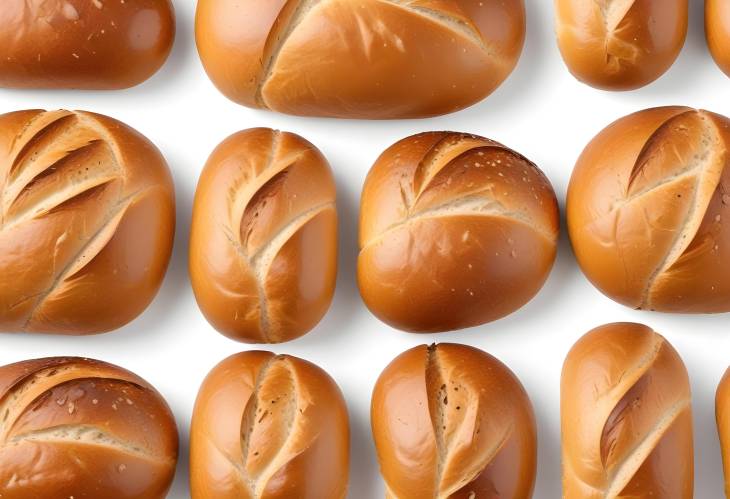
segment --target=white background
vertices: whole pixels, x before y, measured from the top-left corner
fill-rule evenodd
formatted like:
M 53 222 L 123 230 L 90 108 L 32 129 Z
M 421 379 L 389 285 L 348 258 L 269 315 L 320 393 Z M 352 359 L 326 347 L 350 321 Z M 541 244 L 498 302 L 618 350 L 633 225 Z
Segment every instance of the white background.
M 463 112 L 427 120 L 369 122 L 298 118 L 244 108 L 225 99 L 208 80 L 198 59 L 193 36 L 194 2 L 175 0 L 179 28 L 173 53 L 164 68 L 147 83 L 127 91 L 100 92 L 0 90 L 0 112 L 31 108 L 85 109 L 113 116 L 140 130 L 160 148 L 170 164 L 176 183 L 178 225 L 175 250 L 165 282 L 155 301 L 141 317 L 117 332 L 93 337 L 61 337 L 21 334 L 0 334 L 0 364 L 44 356 L 77 355 L 102 359 L 133 370 L 156 386 L 174 409 L 181 435 L 181 458 L 171 498 L 189 498 L 187 483 L 188 430 L 194 399 L 203 377 L 219 360 L 250 347 L 224 338 L 208 325 L 196 306 L 187 275 L 187 254 L 191 206 L 197 178 L 211 150 L 229 134 L 248 127 L 265 126 L 299 133 L 319 147 L 329 159 L 337 178 L 341 252 L 336 296 L 329 312 L 317 328 L 301 339 L 272 348 L 275 352 L 297 355 L 319 364 L 337 380 L 349 404 L 352 432 L 350 498 L 363 499 L 384 497 L 369 426 L 369 396 L 378 374 L 396 354 L 424 342 L 460 342 L 483 348 L 505 362 L 523 382 L 535 407 L 539 433 L 539 459 L 535 498 L 560 498 L 559 379 L 563 360 L 572 343 L 588 330 L 603 323 L 628 320 L 646 323 L 665 335 L 683 356 L 692 381 L 695 424 L 696 498 L 706 499 L 722 497 L 722 469 L 714 419 L 714 391 L 730 360 L 730 315 L 686 316 L 633 311 L 606 299 L 586 281 L 577 266 L 566 237 L 563 233 L 556 265 L 545 287 L 531 303 L 501 321 L 454 333 L 415 335 L 395 331 L 374 318 L 360 300 L 355 279 L 357 217 L 360 191 L 365 175 L 377 156 L 393 142 L 416 132 L 444 129 L 476 133 L 502 142 L 533 160 L 551 179 L 563 209 L 566 188 L 573 165 L 585 144 L 607 124 L 625 114 L 657 105 L 684 104 L 730 115 L 730 81 L 712 62 L 704 41 L 702 0 L 692 0 L 688 40 L 679 59 L 667 74 L 649 87 L 630 93 L 605 93 L 580 84 L 570 76 L 560 57 L 554 37 L 552 1 L 527 0 L 528 26 L 526 46 L 516 71 L 492 96 Z

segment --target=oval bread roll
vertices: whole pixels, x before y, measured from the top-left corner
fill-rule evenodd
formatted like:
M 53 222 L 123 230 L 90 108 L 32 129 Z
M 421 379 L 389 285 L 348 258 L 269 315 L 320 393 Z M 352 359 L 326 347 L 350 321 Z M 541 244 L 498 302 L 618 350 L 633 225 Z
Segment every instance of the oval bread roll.
M 636 309 L 689 313 L 730 312 L 730 158 L 730 120 L 717 114 L 681 107 L 665 107 L 642 111 L 618 120 L 595 137 L 583 152 L 577 163 L 570 182 L 567 199 L 568 228 L 576 257 L 587 277 L 605 294 L 618 302 Z
M 684 44 L 688 26 L 688 0 L 555 0 L 557 39 L 563 58 L 572 74 L 579 80 L 594 87 L 607 90 L 632 90 L 649 84 L 666 72 L 675 61 Z
M 31 88 L 118 89 L 137 85 L 152 76 L 163 64 L 171 51 L 175 34 L 175 18 L 171 0 L 3 0 L 0 12 L 0 87 Z
M 725 480 L 725 493 L 726 497 L 730 497 L 730 369 L 728 369 L 722 379 L 717 389 L 716 396 L 716 418 L 722 453 L 722 457 Z
M 372 429 L 381 469 L 387 488 L 386 497 L 391 499 L 454 498 L 480 498 L 523 499 L 531 497 L 536 472 L 536 433 L 534 417 L 529 399 L 520 382 L 507 367 L 491 355 L 472 347 L 454 344 L 440 344 L 430 346 L 422 345 L 406 351 L 391 362 L 378 379 L 372 396 L 371 411 Z
M 164 499 L 174 477 L 178 448 L 178 435 L 172 413 L 158 392 L 141 378 L 117 366 L 89 359 L 56 357 L 21 362 L 0 367 L 0 495 L 2 499 L 65 498 Z
M 167 164 L 158 149 L 146 138 L 126 125 L 105 116 L 83 112 L 29 110 L 0 115 L 0 277 L 0 331 L 53 333 L 78 335 L 103 332 L 118 328 L 132 320 L 144 310 L 157 293 L 166 271 L 172 248 L 175 222 L 174 188 Z
M 361 200 L 358 270 L 360 292 L 368 308 L 379 318 L 394 327 L 412 332 L 433 332 L 474 326 L 501 318 L 527 303 L 541 288 L 552 267 L 557 251 L 559 216 L 555 194 L 548 180 L 535 165 L 514 151 L 489 139 L 467 134 L 448 132 L 428 132 L 409 137 L 388 148 L 378 159 L 366 178 Z
M 256 343 L 278 343 L 301 336 L 313 328 L 325 314 L 333 298 L 337 269 L 337 223 L 335 183 L 327 161 L 317 148 L 298 135 L 259 128 L 236 133 L 219 145 L 209 159 L 199 181 L 194 203 L 190 245 L 190 274 L 197 301 L 206 317 L 217 330 L 232 339 Z
M 706 0 L 705 5 L 705 28 L 708 45 L 713 56 L 719 67 L 730 77 L 730 3 L 726 0 Z
M 526 20 L 523 0 L 201 0 L 197 3 L 196 38 L 199 53 L 208 75 L 221 92 L 238 104 L 296 115 L 378 119 L 427 117 L 452 112 L 478 102 L 496 89 L 515 67 L 524 43 Z
M 679 355 L 665 339 L 644 325 L 628 323 L 616 323 L 599 327 L 583 336 L 572 348 L 564 363 L 561 384 L 561 404 L 563 491 L 563 499 L 618 499 L 640 497 L 689 499 L 693 497 L 693 444 L 690 388 L 687 372 Z
M 190 438 L 191 492 L 192 499 L 263 499 L 286 498 L 309 499 L 340 499 L 346 497 L 349 468 L 349 430 L 347 410 L 342 394 L 333 379 L 320 368 L 302 359 L 259 351 L 248 351 L 231 356 L 220 363 L 209 373 L 202 385 L 194 409 Z

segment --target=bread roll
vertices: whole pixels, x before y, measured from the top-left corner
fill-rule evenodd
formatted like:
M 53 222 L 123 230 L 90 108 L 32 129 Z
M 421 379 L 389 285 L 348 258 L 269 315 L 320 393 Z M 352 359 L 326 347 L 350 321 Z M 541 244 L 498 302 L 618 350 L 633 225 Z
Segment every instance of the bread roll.
M 730 3 L 726 0 L 706 0 L 705 5 L 705 26 L 708 45 L 715 61 L 726 74 L 730 77 Z
M 132 373 L 113 365 L 89 359 L 56 357 L 21 362 L 0 367 L 0 498 L 5 499 L 53 498 L 165 499 L 174 475 L 178 449 L 178 435 L 173 415 L 161 396 L 151 385 Z
M 212 154 L 201 176 L 195 196 L 190 245 L 190 273 L 197 301 L 206 317 L 217 330 L 232 339 L 256 343 L 278 343 L 301 336 L 313 328 L 325 314 L 332 300 L 337 272 L 337 218 L 335 202 L 335 183 L 327 161 L 317 148 L 298 135 L 259 128 L 236 133 L 220 144 Z
M 628 323 L 615 323 L 596 328 L 584 336 L 573 346 L 564 363 L 561 384 L 561 404 L 563 491 L 563 499 L 678 498 L 693 498 L 693 444 L 690 388 L 687 372 L 678 354 L 664 338 L 644 325 Z
M 725 479 L 725 493 L 726 497 L 730 497 L 730 369 L 728 369 L 722 379 L 717 389 L 716 398 L 716 418 L 722 453 L 722 457 Z
M 0 277 L 0 331 L 81 334 L 105 332 L 126 324 L 143 311 L 154 297 L 162 282 L 172 249 L 175 218 L 173 183 L 166 162 L 154 145 L 133 129 L 109 117 L 83 112 L 31 110 L 0 115 Z
M 591 86 L 606 90 L 630 90 L 642 87 L 654 81 L 667 71 L 675 61 L 684 44 L 688 26 L 688 0 L 555 0 L 557 39 L 563 58 L 572 74 L 579 80 Z
M 199 0 L 197 5 L 196 38 L 199 53 L 207 73 L 219 90 L 232 100 L 243 105 L 297 115 L 371 119 L 424 117 L 449 113 L 474 104 L 494 91 L 514 68 L 521 52 L 525 36 L 525 0 Z
M 556 255 L 559 218 L 556 198 L 549 181 L 535 165 L 514 151 L 491 140 L 472 135 L 448 132 L 430 132 L 409 137 L 388 148 L 379 158 L 367 176 L 361 199 L 358 269 L 360 291 L 366 304 L 375 315 L 393 327 L 414 332 L 434 332 L 474 326 L 501 318 L 527 303 L 539 290 L 548 276 Z
M 386 497 L 390 499 L 455 498 L 481 498 L 524 499 L 532 496 L 536 467 L 536 433 L 534 417 L 529 399 L 519 381 L 509 369 L 494 357 L 473 347 L 444 343 L 428 347 L 422 345 L 404 352 L 386 367 L 375 385 L 371 408 L 372 429 L 382 474 L 386 483 Z
M 175 34 L 175 21 L 171 0 L 3 0 L 0 12 L 0 87 L 30 88 L 117 89 L 134 86 L 149 78 L 162 66 L 171 51 Z
M 730 312 L 730 158 L 730 120 L 717 114 L 681 107 L 665 107 L 642 111 L 620 119 L 605 129 L 587 146 L 577 163 L 570 182 L 567 199 L 568 228 L 578 262 L 589 279 L 604 293 L 616 301 L 636 309 L 689 313 Z
M 346 497 L 349 468 L 349 431 L 347 410 L 342 394 L 333 379 L 317 366 L 299 358 L 259 351 L 248 351 L 231 356 L 216 366 L 203 382 L 195 406 L 191 428 L 190 453 L 192 499 L 262 499 L 285 498 L 310 499 L 340 499 Z

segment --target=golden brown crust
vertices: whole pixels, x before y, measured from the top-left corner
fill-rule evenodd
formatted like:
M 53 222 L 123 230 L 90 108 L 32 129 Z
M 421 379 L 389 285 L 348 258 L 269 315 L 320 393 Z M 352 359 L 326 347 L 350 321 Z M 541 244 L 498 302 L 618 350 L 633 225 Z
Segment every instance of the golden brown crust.
M 512 312 L 530 300 L 542 286 L 552 266 L 556 253 L 559 218 L 556 198 L 549 181 L 536 166 L 514 151 L 491 140 L 472 135 L 448 132 L 428 132 L 409 137 L 388 148 L 376 162 L 366 179 L 361 200 L 358 269 L 358 282 L 363 299 L 372 312 L 385 322 L 397 328 L 415 332 L 439 331 L 468 327 L 495 320 Z
M 173 44 L 175 33 L 174 9 L 170 0 L 3 0 L 3 7 L 0 11 L 0 87 L 31 88 L 118 89 L 137 85 L 154 74 L 166 60 Z
M 525 34 L 525 13 L 523 0 L 275 0 L 264 2 L 257 0 L 202 0 L 197 3 L 196 39 L 199 52 L 208 75 L 224 94 L 238 103 L 291 114 L 370 119 L 424 117 L 452 112 L 475 103 L 490 94 L 512 71 L 522 50 Z
M 572 74 L 578 79 L 594 87 L 609 90 L 631 90 L 647 85 L 665 73 L 677 58 L 685 42 L 688 23 L 688 0 L 555 0 L 556 12 L 556 28 L 559 46 L 564 60 Z
M 291 497 L 306 499 L 340 499 L 346 496 L 349 467 L 349 431 L 347 411 L 343 397 L 335 382 L 320 368 L 299 358 L 258 351 L 248 351 L 228 357 L 211 371 L 201 387 L 195 406 L 191 430 L 191 494 L 193 499 L 269 499 Z
M 730 3 L 725 0 L 706 0 L 705 5 L 705 27 L 708 46 L 714 59 L 720 68 L 730 77 Z
M 142 135 L 116 120 L 92 113 L 61 111 L 21 111 L 0 116 L 0 275 L 4 276 L 0 285 L 0 330 L 71 334 L 88 334 L 108 331 L 122 326 L 140 314 L 152 300 L 160 286 L 171 254 L 175 220 L 173 184 L 167 164 L 158 150 Z
M 317 148 L 298 135 L 261 128 L 237 132 L 219 145 L 209 159 L 199 181 L 194 203 L 189 266 L 196 299 L 207 319 L 223 334 L 239 341 L 262 343 L 274 343 L 291 340 L 308 332 L 320 321 L 329 307 L 334 291 L 337 268 L 337 223 L 335 183 L 328 162 Z
M 727 224 L 730 214 L 730 156 L 730 120 L 717 114 L 680 107 L 647 109 L 618 120 L 595 137 L 578 160 L 569 185 L 567 200 L 568 227 L 577 260 L 588 278 L 607 296 L 632 308 L 673 312 L 705 313 L 730 311 L 730 231 Z
M 534 484 L 536 464 L 536 429 L 530 401 L 520 383 L 510 370 L 495 358 L 476 348 L 454 344 L 440 344 L 429 347 L 423 345 L 404 352 L 386 367 L 375 385 L 371 406 L 372 428 L 382 474 L 386 482 L 387 496 L 392 499 L 495 497 L 516 499 L 530 497 Z
M 614 323 L 597 328 L 583 336 L 572 348 L 564 363 L 561 384 L 561 415 L 563 460 L 563 498 L 568 499 L 617 499 L 633 497 L 691 498 L 693 494 L 693 457 L 691 399 L 687 372 L 678 354 L 664 338 L 646 326 L 629 323 Z
M 173 417 L 167 405 L 153 387 L 137 376 L 116 366 L 89 359 L 59 357 L 27 361 L 0 367 L 0 478 L 3 499 L 26 499 L 30 497 L 98 497 L 161 499 L 165 497 L 174 476 L 178 448 L 177 431 Z
M 726 497 L 730 497 L 730 368 L 725 373 L 721 381 L 718 386 L 716 394 L 716 420 L 720 440 L 725 481 L 725 491 Z

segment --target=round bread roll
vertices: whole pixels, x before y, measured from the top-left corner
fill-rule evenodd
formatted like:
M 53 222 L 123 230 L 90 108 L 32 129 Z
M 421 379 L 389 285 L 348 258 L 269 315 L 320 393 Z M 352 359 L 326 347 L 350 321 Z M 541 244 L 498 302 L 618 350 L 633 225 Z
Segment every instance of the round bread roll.
M 109 331 L 128 323 L 144 310 L 157 293 L 167 268 L 173 242 L 175 215 L 173 182 L 165 160 L 152 143 L 133 129 L 111 118 L 86 112 L 32 110 L 0 115 L 0 277 L 0 332 L 37 332 L 81 335 Z
M 445 343 L 431 346 L 422 345 L 406 351 L 389 364 L 378 379 L 373 392 L 371 408 L 372 429 L 382 474 L 386 483 L 386 497 L 394 499 L 451 498 L 483 498 L 522 499 L 531 497 L 536 473 L 536 432 L 534 416 L 528 396 L 519 381 L 507 367 L 494 357 L 473 347 Z
M 190 439 L 191 499 L 263 499 L 286 498 L 309 499 L 340 499 L 346 497 L 349 471 L 349 425 L 345 401 L 335 381 L 323 370 L 311 363 L 295 357 L 260 351 L 248 351 L 228 357 L 213 369 L 202 384 L 194 409 Z
M 565 62 L 572 74 L 579 80 L 594 87 L 606 90 L 630 90 L 642 87 L 654 81 L 667 71 L 677 58 L 684 44 L 688 27 L 688 0 L 555 0 L 556 12 L 556 28 L 559 47 Z
M 629 323 L 615 323 L 599 327 L 586 334 L 573 346 L 564 363 L 561 382 L 561 403 L 563 499 L 666 498 L 689 499 L 693 498 L 693 444 L 690 388 L 687 372 L 679 355 L 663 337 L 644 325 Z
M 376 119 L 425 117 L 453 112 L 473 104 L 489 95 L 505 80 L 517 63 L 524 42 L 526 26 L 524 0 L 199 0 L 197 5 L 196 38 L 199 53 L 208 75 L 221 92 L 234 101 L 243 105 L 297 115 Z
M 725 479 L 725 491 L 726 497 L 730 497 L 730 369 L 728 369 L 722 379 L 717 389 L 716 396 L 716 418 L 721 447 L 723 464 Z
M 578 262 L 589 279 L 604 293 L 614 300 L 636 309 L 691 313 L 730 312 L 730 154 L 730 120 L 717 114 L 681 107 L 665 107 L 642 111 L 616 121 L 592 140 L 578 160 L 569 185 L 567 200 L 568 228 Z
M 0 498 L 5 499 L 53 498 L 165 499 L 174 476 L 178 450 L 178 434 L 172 413 L 159 393 L 145 381 L 132 373 L 116 366 L 91 359 L 55 357 L 21 362 L 0 367 Z
M 3 0 L 0 12 L 0 87 L 29 88 L 116 89 L 134 86 L 149 78 L 163 65 L 171 50 L 175 35 L 175 20 L 172 2 L 168 0 Z
M 723 71 L 730 77 L 730 3 L 726 0 L 706 0 L 705 5 L 705 25 L 707 42 L 714 59 Z
M 514 151 L 489 139 L 467 134 L 447 132 L 430 132 L 409 137 L 388 148 L 379 158 L 367 176 L 361 198 L 358 269 L 360 292 L 367 306 L 377 317 L 394 327 L 413 332 L 434 332 L 474 326 L 501 318 L 527 303 L 541 288 L 551 269 L 556 255 L 559 219 L 557 201 L 549 181 L 535 165 Z
M 328 162 L 317 148 L 298 135 L 259 128 L 239 132 L 226 139 L 211 155 L 200 178 L 194 201 L 189 260 L 190 275 L 198 304 L 208 320 L 218 331 L 235 340 L 256 343 L 276 343 L 291 340 L 308 332 L 321 320 L 329 307 L 334 293 L 337 269 L 337 223 L 335 183 Z

